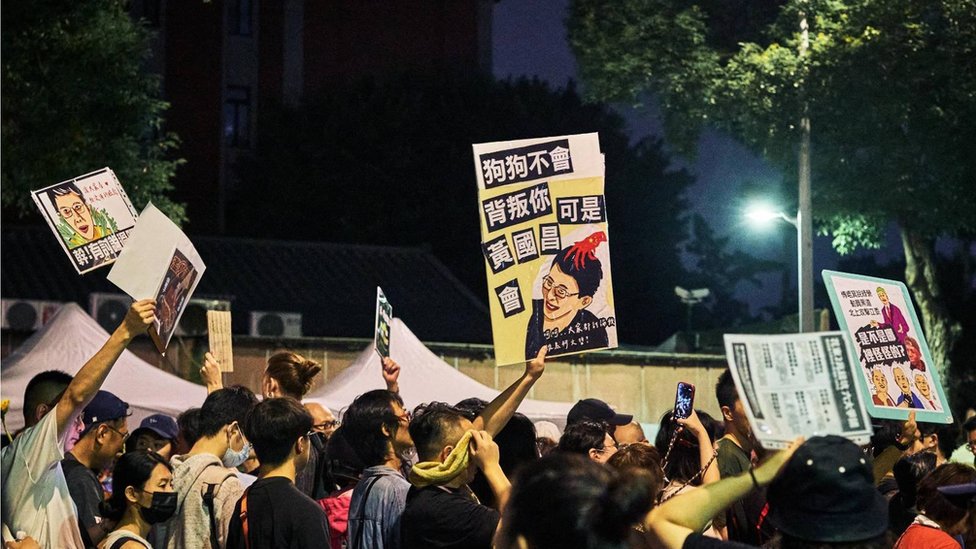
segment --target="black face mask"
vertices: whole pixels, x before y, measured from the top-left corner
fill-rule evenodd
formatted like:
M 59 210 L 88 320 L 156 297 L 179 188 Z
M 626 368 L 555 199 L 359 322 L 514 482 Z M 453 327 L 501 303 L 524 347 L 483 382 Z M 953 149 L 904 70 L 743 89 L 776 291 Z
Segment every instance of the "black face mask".
M 326 446 L 327 438 L 323 433 L 315 432 L 310 435 L 309 439 L 312 446 L 312 450 L 318 453 L 324 452 Z
M 177 492 L 153 492 L 152 497 L 151 506 L 147 508 L 140 506 L 139 510 L 143 518 L 148 524 L 153 525 L 167 520 L 175 514 L 177 507 Z

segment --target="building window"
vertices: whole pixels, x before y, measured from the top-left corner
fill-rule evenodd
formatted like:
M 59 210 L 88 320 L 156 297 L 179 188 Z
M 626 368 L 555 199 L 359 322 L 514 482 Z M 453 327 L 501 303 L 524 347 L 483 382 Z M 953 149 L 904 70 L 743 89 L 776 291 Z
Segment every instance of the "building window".
M 247 148 L 250 144 L 250 88 L 241 86 L 228 86 L 224 103 L 224 138 L 226 146 L 241 148 Z
M 252 33 L 252 17 L 253 5 L 252 0 L 229 0 L 229 34 L 239 36 L 250 36 Z

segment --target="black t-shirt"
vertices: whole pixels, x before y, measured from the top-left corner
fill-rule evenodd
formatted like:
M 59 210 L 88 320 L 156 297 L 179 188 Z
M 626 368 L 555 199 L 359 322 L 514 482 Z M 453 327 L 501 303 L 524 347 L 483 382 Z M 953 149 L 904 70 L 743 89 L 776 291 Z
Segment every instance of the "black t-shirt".
M 77 509 L 82 540 L 87 548 L 95 546 L 88 533 L 88 529 L 97 523 L 96 517 L 100 517 L 99 505 L 104 499 L 104 491 L 95 472 L 77 460 L 73 454 L 68 451 L 61 463 L 69 493 Z
M 455 490 L 434 486 L 422 488 L 411 487 L 408 493 L 405 510 L 401 518 L 401 541 L 403 549 L 448 548 L 462 548 L 467 549 L 490 548 L 500 516 L 497 511 L 478 503 L 464 490 Z
M 325 513 L 315 501 L 300 492 L 289 478 L 282 477 L 270 477 L 255 481 L 237 504 L 229 525 L 226 549 L 246 549 L 240 512 L 243 499 L 247 497 L 247 518 L 251 548 L 326 548 L 330 546 L 329 530 Z
M 766 503 L 765 488 L 751 491 L 731 505 L 727 511 L 726 519 L 729 539 L 757 546 L 762 544 L 766 539 L 770 539 L 774 533 L 767 521 L 763 520 L 763 510 Z M 749 457 L 738 445 L 725 437 L 718 441 L 717 458 L 718 467 L 722 478 L 727 478 L 744 473 L 750 469 L 751 465 Z
M 732 541 L 723 541 L 718 539 L 705 536 L 699 533 L 691 533 L 685 540 L 681 549 L 750 549 L 756 546 Z

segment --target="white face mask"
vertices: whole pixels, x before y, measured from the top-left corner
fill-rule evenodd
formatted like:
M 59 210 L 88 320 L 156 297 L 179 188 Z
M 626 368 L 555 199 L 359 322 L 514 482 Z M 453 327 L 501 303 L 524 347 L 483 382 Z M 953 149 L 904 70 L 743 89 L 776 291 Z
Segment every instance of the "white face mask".
M 243 464 L 248 458 L 251 450 L 251 446 L 250 442 L 245 440 L 245 442 L 241 450 L 235 452 L 230 444 L 229 445 L 222 458 L 222 464 L 226 467 L 231 468 L 235 468 Z

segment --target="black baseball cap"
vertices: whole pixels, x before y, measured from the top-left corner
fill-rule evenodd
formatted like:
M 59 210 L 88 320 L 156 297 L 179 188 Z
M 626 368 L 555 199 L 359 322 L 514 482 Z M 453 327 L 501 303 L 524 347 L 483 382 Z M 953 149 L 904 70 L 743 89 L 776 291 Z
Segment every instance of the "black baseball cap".
M 602 400 L 591 398 L 578 401 L 570 410 L 567 417 L 567 425 L 571 425 L 583 420 L 591 420 L 606 423 L 610 425 L 626 425 L 631 423 L 633 419 L 633 415 L 621 414 L 616 413 L 606 402 Z
M 888 526 L 888 507 L 886 499 L 875 487 L 872 468 L 869 459 L 856 444 L 842 437 L 830 435 L 810 439 L 798 449 L 768 488 L 767 499 L 769 506 L 768 518 L 771 524 L 784 534 L 801 540 L 819 542 L 852 542 L 872 539 L 884 533 Z

